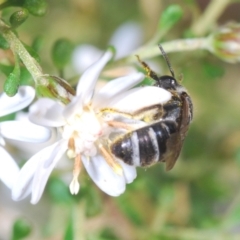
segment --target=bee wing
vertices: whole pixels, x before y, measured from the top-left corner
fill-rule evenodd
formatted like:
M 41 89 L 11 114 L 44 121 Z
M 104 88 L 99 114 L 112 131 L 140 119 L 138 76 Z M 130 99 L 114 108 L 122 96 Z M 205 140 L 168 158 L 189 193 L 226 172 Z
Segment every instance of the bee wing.
M 193 109 L 192 102 L 188 94 L 184 92 L 181 97 L 182 99 L 182 111 L 181 115 L 180 132 L 182 141 L 183 141 L 187 133 L 189 126 L 190 123 L 192 119 L 193 115 Z
M 173 151 L 169 151 L 166 156 L 165 160 L 166 164 L 166 170 L 168 171 L 172 169 L 174 165 L 180 154 L 183 144 L 185 138 L 189 127 L 189 125 L 192 119 L 192 111 L 193 113 L 192 107 L 192 103 L 190 98 L 188 94 L 184 92 L 181 96 L 182 101 L 182 105 L 181 118 L 179 125 L 179 132 L 173 133 L 170 137 L 167 142 L 167 149 L 173 149 Z
M 164 159 L 166 163 L 166 171 L 167 171 L 171 170 L 174 166 L 180 154 L 183 143 L 183 140 L 181 140 L 181 136 L 179 132 L 177 132 L 172 134 L 171 134 L 170 138 L 167 141 L 167 149 L 171 149 L 172 150 L 168 151 L 164 158 Z

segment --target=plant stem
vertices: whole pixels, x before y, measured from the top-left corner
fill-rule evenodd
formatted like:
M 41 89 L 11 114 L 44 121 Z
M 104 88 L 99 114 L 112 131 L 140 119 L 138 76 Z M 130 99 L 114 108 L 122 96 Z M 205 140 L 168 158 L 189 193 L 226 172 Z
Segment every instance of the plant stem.
M 42 70 L 40 66 L 36 60 L 30 55 L 24 46 L 14 33 L 12 32 L 10 27 L 4 23 L 4 21 L 0 18 L 0 31 L 5 39 L 8 43 L 14 55 L 18 55 L 21 60 L 29 72 L 32 76 L 36 86 L 36 88 L 38 87 L 37 93 L 43 97 L 48 97 L 60 100 L 64 103 L 68 103 L 72 97 L 75 93 L 75 90 L 64 80 L 57 77 L 51 76 L 47 74 L 43 74 Z
M 43 72 L 42 72 L 41 68 L 34 58 L 30 55 L 21 42 L 17 37 L 11 30 L 9 26 L 7 26 L 0 18 L 0 32 L 1 30 L 3 36 L 9 44 L 11 49 L 14 54 L 17 54 L 24 64 L 32 76 L 36 84 L 45 86 L 49 83 L 48 82 L 43 76 Z
M 208 42 L 207 38 L 199 38 L 195 39 L 180 39 L 163 43 L 162 44 L 163 50 L 167 53 L 174 52 L 187 51 L 191 51 L 201 49 L 207 49 L 208 43 Z M 133 63 L 137 61 L 136 56 L 137 55 L 139 55 L 141 59 L 148 59 L 157 56 L 161 55 L 161 51 L 159 50 L 158 46 L 149 46 L 145 48 L 140 48 L 138 49 L 132 54 L 113 63 L 117 65 L 119 65 L 129 63 Z
M 231 0 L 212 0 L 207 7 L 203 14 L 192 24 L 191 29 L 194 34 L 198 36 L 202 36 L 207 33 L 210 29 L 210 28 L 214 27 L 215 23 L 222 13 L 227 6 L 229 4 L 233 1 Z

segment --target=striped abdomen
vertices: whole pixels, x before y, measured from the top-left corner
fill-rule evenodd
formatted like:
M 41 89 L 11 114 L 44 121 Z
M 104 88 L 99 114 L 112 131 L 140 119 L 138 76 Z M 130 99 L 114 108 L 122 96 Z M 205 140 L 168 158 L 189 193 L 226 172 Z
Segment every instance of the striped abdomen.
M 128 133 L 117 139 L 110 145 L 110 149 L 112 154 L 126 163 L 130 165 L 139 166 L 147 166 L 155 163 L 159 161 L 164 161 L 164 155 L 167 150 L 167 141 L 173 133 L 178 132 L 178 127 L 176 121 L 164 120 L 147 126 Z

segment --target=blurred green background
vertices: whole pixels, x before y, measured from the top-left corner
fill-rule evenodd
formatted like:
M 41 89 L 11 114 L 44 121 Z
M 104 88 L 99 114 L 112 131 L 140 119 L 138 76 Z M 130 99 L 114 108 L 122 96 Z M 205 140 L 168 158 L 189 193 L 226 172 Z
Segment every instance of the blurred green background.
M 86 173 L 81 173 L 81 190 L 77 196 L 71 196 L 68 189 L 68 184 L 60 177 L 61 173 L 57 171 L 53 172 L 41 201 L 36 205 L 31 205 L 28 199 L 17 203 L 12 201 L 8 189 L 1 184 L 0 211 L 0 239 L 39 239 L 56 240 L 60 239 L 107 240 L 123 239 L 130 240 L 142 240 L 146 239 L 157 240 L 198 240 L 240 239 L 240 84 L 240 65 L 226 63 L 206 51 L 198 50 L 195 51 L 172 53 L 168 55 L 176 74 L 184 74 L 183 84 L 188 90 L 193 99 L 194 107 L 194 119 L 186 138 L 182 153 L 175 166 L 170 172 L 166 172 L 164 164 L 159 164 L 147 169 L 138 169 L 138 177 L 132 184 L 128 185 L 125 193 L 119 197 L 115 198 L 106 195 L 97 188 Z M 20 39 L 30 46 L 35 38 L 41 40 L 39 53 L 40 63 L 45 73 L 57 75 L 59 74 L 52 61 L 51 54 L 53 44 L 60 38 L 68 38 L 74 46 L 84 43 L 92 44 L 102 49 L 106 49 L 109 39 L 118 26 L 128 21 L 138 22 L 144 30 L 144 42 L 149 41 L 156 31 L 159 19 L 163 11 L 172 4 L 177 4 L 183 9 L 183 15 L 179 22 L 160 40 L 164 42 L 189 36 L 198 37 L 205 36 L 219 25 L 232 21 L 240 21 L 240 3 L 234 1 L 222 10 L 220 16 L 210 28 L 199 34 L 193 31 L 192 24 L 203 15 L 210 1 L 204 0 L 164 0 L 50 0 L 46 15 L 42 17 L 31 16 L 17 31 Z M 161 74 L 169 73 L 165 63 L 159 55 L 151 60 L 162 70 Z M 77 75 L 69 62 L 65 72 L 65 78 L 69 79 Z M 1 90 L 6 77 L 1 71 L 0 76 L 0 84 Z M 14 9 L 10 8 L 3 11 L 3 17 L 11 13 Z M 0 62 L 5 57 L 6 51 L 0 50 Z

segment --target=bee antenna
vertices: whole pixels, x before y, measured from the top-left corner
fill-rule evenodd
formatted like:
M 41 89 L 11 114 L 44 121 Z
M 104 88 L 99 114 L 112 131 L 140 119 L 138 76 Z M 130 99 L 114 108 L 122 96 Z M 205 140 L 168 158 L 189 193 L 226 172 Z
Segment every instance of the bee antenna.
M 173 78 L 174 77 L 175 78 L 174 70 L 173 69 L 168 58 L 168 57 L 161 44 L 158 44 L 160 50 L 162 54 L 162 55 L 164 58 L 167 64 Z

